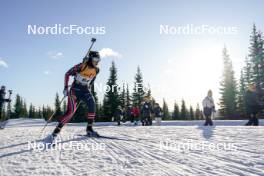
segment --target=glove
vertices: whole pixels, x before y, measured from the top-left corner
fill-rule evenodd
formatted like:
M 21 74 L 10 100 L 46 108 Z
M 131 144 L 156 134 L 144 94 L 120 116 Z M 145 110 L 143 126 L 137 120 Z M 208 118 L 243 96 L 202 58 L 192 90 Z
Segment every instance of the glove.
M 213 106 L 212 109 L 213 112 L 216 113 L 215 106 Z
M 66 86 L 63 91 L 63 93 L 65 97 L 68 96 L 68 88 Z

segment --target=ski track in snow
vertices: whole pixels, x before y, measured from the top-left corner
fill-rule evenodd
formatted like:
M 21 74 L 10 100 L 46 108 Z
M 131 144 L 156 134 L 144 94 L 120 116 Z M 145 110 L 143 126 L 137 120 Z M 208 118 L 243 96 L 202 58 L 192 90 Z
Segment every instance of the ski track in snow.
M 109 124 L 106 126 L 99 125 L 94 128 L 102 135 L 115 137 L 128 140 L 119 140 L 100 138 L 88 138 L 76 135 L 85 133 L 85 124 L 75 124 L 69 125 L 63 128 L 61 135 L 62 141 L 58 144 L 68 144 L 72 142 L 83 144 L 105 145 L 104 149 L 95 149 L 90 151 L 73 149 L 69 150 L 54 150 L 50 149 L 38 150 L 28 148 L 28 142 L 33 141 L 41 142 L 40 130 L 44 122 L 35 120 L 20 119 L 10 121 L 5 129 L 0 131 L 0 176 L 33 175 L 86 175 L 99 176 L 109 175 L 114 176 L 118 175 L 137 176 L 141 175 L 164 176 L 209 175 L 234 175 L 257 176 L 264 175 L 264 126 L 252 127 L 240 126 L 246 121 L 221 121 L 221 126 L 205 127 L 201 126 L 202 122 L 189 122 L 191 126 L 187 126 L 188 122 L 184 122 L 180 123 L 181 126 L 174 126 L 174 122 L 169 122 L 163 123 L 167 126 L 153 126 L 149 127 L 135 126 L 123 126 L 119 127 Z M 207 142 L 213 144 L 225 143 L 226 144 L 234 144 L 237 150 L 233 151 L 227 150 L 182 150 L 178 151 L 171 149 L 165 149 L 160 147 L 160 142 L 169 140 L 178 143 L 183 143 L 190 140 L 195 143 Z M 46 134 L 51 133 L 55 126 L 55 122 L 46 128 Z M 68 137 L 75 135 L 74 139 Z M 264 121 L 261 121 L 262 126 Z

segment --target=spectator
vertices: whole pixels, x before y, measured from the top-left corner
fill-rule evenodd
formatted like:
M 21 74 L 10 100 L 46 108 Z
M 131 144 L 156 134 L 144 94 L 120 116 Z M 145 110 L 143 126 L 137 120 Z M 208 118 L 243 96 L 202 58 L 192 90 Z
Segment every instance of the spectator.
M 205 117 L 205 121 L 204 126 L 208 126 L 208 125 L 212 126 L 213 125 L 212 116 L 212 115 L 215 111 L 215 107 L 214 102 L 212 95 L 212 91 L 210 90 L 209 90 L 207 95 L 204 99 L 202 103 L 203 107 L 203 113 Z

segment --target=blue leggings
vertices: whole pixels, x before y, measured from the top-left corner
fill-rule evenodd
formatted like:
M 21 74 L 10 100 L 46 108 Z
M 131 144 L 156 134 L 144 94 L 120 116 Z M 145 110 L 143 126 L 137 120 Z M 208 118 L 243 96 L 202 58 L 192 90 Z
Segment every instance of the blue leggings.
M 91 92 L 87 88 L 86 86 L 74 85 L 73 85 L 70 91 L 68 98 L 68 103 L 67 110 L 65 114 L 59 118 L 59 123 L 61 123 L 63 125 L 69 122 L 72 117 L 74 114 L 77 108 L 77 102 L 78 102 L 82 101 L 86 103 L 88 107 L 88 111 L 87 118 L 89 120 L 94 120 L 95 116 L 95 103 L 94 98 Z

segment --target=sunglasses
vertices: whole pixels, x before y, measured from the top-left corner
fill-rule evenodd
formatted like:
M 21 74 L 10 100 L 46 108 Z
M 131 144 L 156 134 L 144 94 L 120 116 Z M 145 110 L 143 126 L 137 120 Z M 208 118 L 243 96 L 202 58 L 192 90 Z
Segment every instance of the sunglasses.
M 100 62 L 101 59 L 97 57 L 95 57 L 91 60 L 94 62 L 98 62 L 96 63 Z

